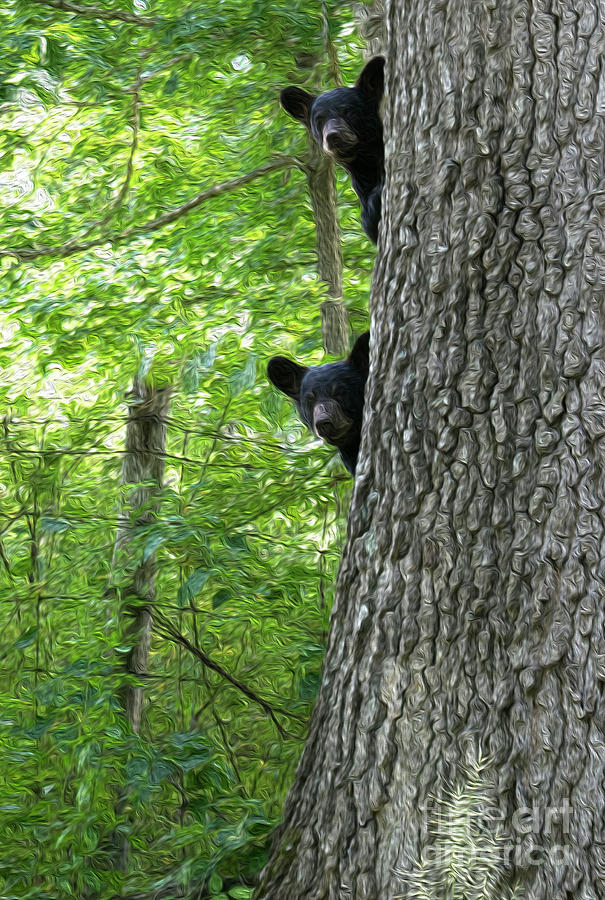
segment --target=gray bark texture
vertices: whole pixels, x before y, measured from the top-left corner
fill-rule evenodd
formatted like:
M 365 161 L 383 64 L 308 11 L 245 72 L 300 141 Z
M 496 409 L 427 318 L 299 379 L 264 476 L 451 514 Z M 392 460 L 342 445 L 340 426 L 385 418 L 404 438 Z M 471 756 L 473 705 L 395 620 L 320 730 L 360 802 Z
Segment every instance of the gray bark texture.
M 384 55 L 386 51 L 386 29 L 385 0 L 375 0 L 371 3 L 355 3 L 353 8 L 358 30 L 361 37 L 365 44 L 365 51 L 364 56 L 369 59 L 378 55 Z
M 157 389 L 135 377 L 129 401 L 129 414 L 126 432 L 126 451 L 124 456 L 122 478 L 124 484 L 137 484 L 130 496 L 131 523 L 120 528 L 118 542 L 123 549 L 127 548 L 134 529 L 151 525 L 157 515 L 157 494 L 162 485 L 167 430 L 166 419 L 169 410 L 170 392 L 169 388 Z M 153 605 L 155 594 L 155 555 L 151 554 L 145 559 L 141 558 L 135 568 L 130 591 L 123 612 L 125 616 L 124 641 L 132 645 L 125 662 L 127 673 L 136 678 L 147 673 L 153 621 Z M 126 713 L 134 733 L 140 732 L 143 701 L 143 687 L 133 682 L 126 688 L 124 700 Z
M 314 140 L 309 139 L 309 161 L 307 169 L 308 185 L 316 229 L 316 240 L 318 263 L 318 276 L 327 286 L 328 299 L 323 302 L 321 308 L 323 345 L 326 352 L 334 355 L 345 356 L 349 350 L 349 334 L 348 313 L 342 297 L 342 272 L 343 268 L 341 238 L 338 216 L 335 175 L 332 160 L 320 150 Z
M 568 900 L 603 900 L 605 891 L 605 35 L 603 0 L 392 0 L 387 4 L 386 177 L 379 248 L 371 301 L 372 343 L 364 432 L 320 692 L 305 749 L 257 895 L 264 900 L 388 900 L 392 898 Z M 455 808 L 468 827 L 434 815 Z

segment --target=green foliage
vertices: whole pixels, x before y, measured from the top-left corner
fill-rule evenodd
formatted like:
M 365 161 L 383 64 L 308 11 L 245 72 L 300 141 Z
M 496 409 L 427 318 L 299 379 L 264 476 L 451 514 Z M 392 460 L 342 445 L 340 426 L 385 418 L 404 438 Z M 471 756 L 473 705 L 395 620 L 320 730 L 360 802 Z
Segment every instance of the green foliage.
M 278 89 L 291 81 L 312 88 L 329 85 L 321 5 L 303 0 L 178 4 L 172 0 L 131 5 L 99 0 L 94 8 L 146 18 L 147 24 L 61 11 L 41 0 L 8 0 L 0 11 L 0 133 L 1 401 L 5 416 L 0 429 L 0 652 L 4 674 L 0 688 L 0 894 L 8 898 L 247 898 L 300 754 L 316 691 L 350 484 L 338 459 L 304 434 L 290 408 L 265 381 L 266 360 L 277 351 L 320 362 L 320 285 L 315 274 L 315 235 L 304 175 L 290 164 L 219 194 L 156 228 L 148 225 L 208 189 L 253 171 L 281 154 L 304 157 L 305 137 L 278 109 Z M 133 526 L 127 554 L 116 549 L 116 522 L 133 491 L 120 482 L 129 390 L 135 373 L 172 388 L 163 488 L 158 513 L 149 524 Z M 139 562 L 155 562 L 155 618 L 141 732 L 132 734 L 121 701 L 127 681 L 122 663 L 131 648 L 122 609 Z M 367 298 L 374 251 L 360 231 L 357 200 L 340 175 L 346 295 L 355 334 L 367 328 Z M 346 82 L 358 74 L 360 55 L 348 4 L 332 4 L 329 25 Z M 274 711 L 274 719 L 236 685 L 244 685 Z M 209 668 L 190 648 L 205 653 L 219 668 Z

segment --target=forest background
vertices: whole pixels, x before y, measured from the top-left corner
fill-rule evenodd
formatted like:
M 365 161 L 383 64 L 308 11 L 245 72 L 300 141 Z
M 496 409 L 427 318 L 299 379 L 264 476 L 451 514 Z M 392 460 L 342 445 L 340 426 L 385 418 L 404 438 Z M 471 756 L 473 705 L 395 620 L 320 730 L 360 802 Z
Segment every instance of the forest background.
M 322 353 L 321 305 L 327 290 L 317 275 L 316 232 L 304 170 L 309 152 L 304 131 L 279 108 L 279 88 L 293 82 L 313 91 L 354 82 L 364 60 L 351 4 L 254 0 L 182 5 L 176 2 L 82 5 L 53 0 L 9 0 L 0 11 L 0 191 L 1 339 L 0 352 L 0 611 L 2 674 L 0 685 L 0 892 L 1 898 L 249 898 L 300 754 L 319 677 L 351 482 L 337 457 L 304 434 L 290 406 L 265 380 L 266 361 L 277 352 L 315 363 L 332 359 Z M 138 408 L 132 382 L 168 391 L 165 447 L 158 448 L 163 486 L 144 495 L 125 474 L 127 425 Z M 343 290 L 353 335 L 368 328 L 368 297 L 375 250 L 361 231 L 357 199 L 341 171 L 337 177 L 343 256 Z M 132 585 L 138 571 L 153 599 L 152 637 L 138 734 L 125 712 L 124 693 L 132 689 Z M 146 515 L 134 514 L 146 497 Z

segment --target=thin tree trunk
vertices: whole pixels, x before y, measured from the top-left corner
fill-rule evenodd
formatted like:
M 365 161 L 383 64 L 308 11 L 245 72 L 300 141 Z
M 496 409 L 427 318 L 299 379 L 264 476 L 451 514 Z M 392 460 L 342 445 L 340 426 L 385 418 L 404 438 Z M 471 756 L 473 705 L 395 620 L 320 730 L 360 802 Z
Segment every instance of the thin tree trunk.
M 388 68 L 385 128 L 388 149 L 380 253 L 373 283 L 371 373 L 366 392 L 366 420 L 321 689 L 306 746 L 258 896 L 264 900 L 390 900 L 395 897 L 500 900 L 515 894 L 525 900 L 601 900 L 605 895 L 605 273 L 605 127 L 604 10 L 601 2 L 391 0 L 387 14 Z
M 136 376 L 129 397 L 129 412 L 126 433 L 126 446 L 122 469 L 122 481 L 124 485 L 137 485 L 128 496 L 128 508 L 120 513 L 118 531 L 111 565 L 112 577 L 120 578 L 115 569 L 124 562 L 136 530 L 150 525 L 157 516 L 159 503 L 157 496 L 162 485 L 170 394 L 170 388 L 158 389 Z M 140 733 L 144 698 L 143 686 L 137 682 L 147 673 L 152 632 L 155 591 L 155 554 L 142 554 L 137 564 L 121 610 L 124 621 L 124 642 L 131 647 L 125 659 L 125 668 L 128 678 L 122 697 L 126 716 L 134 733 Z M 131 844 L 126 835 L 117 838 L 116 852 L 119 869 L 126 872 Z M 127 808 L 129 789 L 127 784 L 118 798 L 116 809 L 117 818 L 130 824 Z
M 132 524 L 124 526 L 120 531 L 118 541 L 121 548 L 128 544 L 133 530 L 153 524 L 158 512 L 157 495 L 162 483 L 166 445 L 166 418 L 169 410 L 170 392 L 169 388 L 157 389 L 135 377 L 129 403 L 129 415 L 126 433 L 126 451 L 124 456 L 122 478 L 124 484 L 136 484 L 129 498 Z M 155 587 L 155 557 L 152 553 L 141 557 L 134 572 L 130 595 L 124 610 L 127 617 L 124 640 L 132 646 L 126 658 L 126 672 L 135 678 L 147 673 L 152 628 Z M 133 682 L 127 686 L 124 700 L 127 717 L 134 732 L 138 733 L 140 729 L 143 700 L 143 687 Z
M 331 354 L 343 356 L 349 352 L 349 337 L 348 314 L 342 296 L 342 271 L 343 267 L 340 231 L 338 217 L 334 167 L 331 159 L 320 151 L 314 140 L 309 140 L 308 183 L 316 230 L 318 265 L 318 275 L 321 281 L 326 282 L 328 298 L 321 304 L 323 342 L 325 351 Z
M 343 357 L 349 353 L 349 327 L 348 312 L 342 297 L 342 285 L 343 263 L 334 167 L 332 159 L 322 153 L 314 140 L 309 139 L 308 182 L 316 229 L 319 278 L 326 283 L 328 298 L 321 303 L 322 338 L 325 352 Z M 327 3 L 322 0 L 324 53 L 327 57 L 329 77 L 336 88 L 342 85 L 336 47 L 330 36 L 330 16 Z

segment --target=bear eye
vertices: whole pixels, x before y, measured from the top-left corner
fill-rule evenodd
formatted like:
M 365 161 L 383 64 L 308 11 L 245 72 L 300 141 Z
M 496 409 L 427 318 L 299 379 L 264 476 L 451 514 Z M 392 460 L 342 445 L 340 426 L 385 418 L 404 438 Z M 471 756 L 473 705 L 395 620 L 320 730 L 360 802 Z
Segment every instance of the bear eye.
M 312 406 L 315 400 L 316 396 L 315 392 L 311 391 L 306 394 L 305 399 L 305 405 L 308 406 Z

